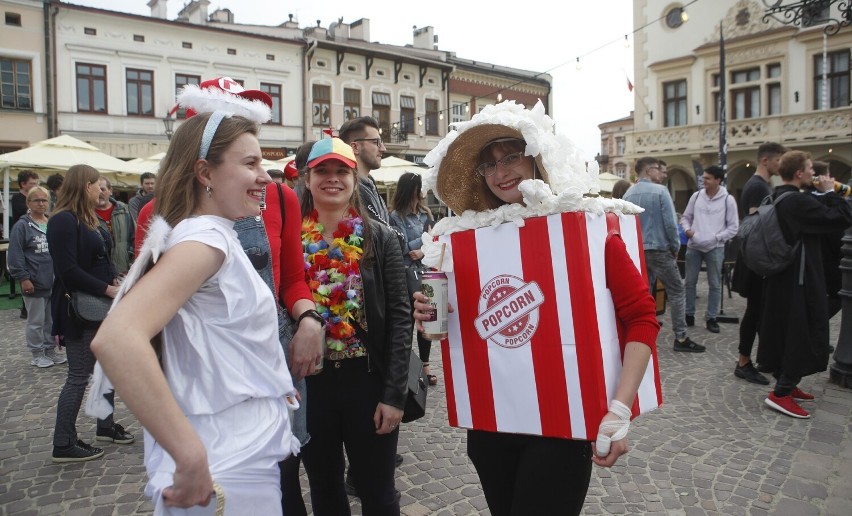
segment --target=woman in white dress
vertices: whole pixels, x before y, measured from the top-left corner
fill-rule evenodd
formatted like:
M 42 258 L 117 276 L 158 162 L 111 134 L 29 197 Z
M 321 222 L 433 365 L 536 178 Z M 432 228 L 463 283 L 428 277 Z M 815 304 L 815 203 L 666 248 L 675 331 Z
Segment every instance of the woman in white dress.
M 215 483 L 225 492 L 225 514 L 282 514 L 278 463 L 299 447 L 292 435 L 288 410 L 295 405 L 293 385 L 278 337 L 275 300 L 243 252 L 233 228 L 235 219 L 259 215 L 263 189 L 271 179 L 262 167 L 256 122 L 218 111 L 197 115 L 185 121 L 175 133 L 160 169 L 154 218 L 138 262 L 127 278 L 132 281 L 141 274 L 151 253 L 156 264 L 120 296 L 91 345 L 105 374 L 145 428 L 145 462 L 149 478 L 145 493 L 151 497 L 157 514 L 212 514 L 211 496 Z

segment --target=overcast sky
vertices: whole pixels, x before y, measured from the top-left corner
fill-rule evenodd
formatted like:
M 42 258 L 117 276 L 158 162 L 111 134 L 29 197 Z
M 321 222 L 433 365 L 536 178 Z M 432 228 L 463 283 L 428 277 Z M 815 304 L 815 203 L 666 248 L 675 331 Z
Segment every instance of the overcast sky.
M 608 0 L 559 2 L 552 0 L 526 0 L 507 6 L 507 2 L 485 2 L 465 0 L 392 1 L 376 0 L 363 1 L 315 0 L 211 0 L 209 9 L 226 8 L 232 11 L 237 23 L 276 25 L 288 20 L 288 14 L 293 13 L 303 27 L 316 25 L 318 19 L 324 28 L 342 16 L 346 24 L 362 18 L 370 19 L 370 37 L 372 41 L 396 45 L 412 44 L 412 27 L 432 26 L 439 40 L 439 49 L 455 52 L 458 57 L 551 74 L 554 88 L 552 112 L 558 131 L 567 135 L 579 148 L 584 159 L 592 159 L 600 150 L 600 134 L 598 124 L 627 116 L 633 108 L 633 94 L 628 91 L 626 75 L 633 79 L 632 34 L 629 38 L 630 48 L 624 46 L 624 35 L 632 33 L 632 0 Z M 145 15 L 151 15 L 146 0 L 74 0 L 70 3 Z M 184 0 L 169 0 L 168 17 L 173 20 L 185 4 Z M 580 70 L 575 60 L 580 56 Z

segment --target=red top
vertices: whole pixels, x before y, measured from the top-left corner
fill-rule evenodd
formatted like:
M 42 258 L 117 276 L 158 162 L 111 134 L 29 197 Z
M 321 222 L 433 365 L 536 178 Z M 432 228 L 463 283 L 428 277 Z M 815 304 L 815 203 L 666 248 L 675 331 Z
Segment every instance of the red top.
M 137 216 L 137 222 L 134 245 L 135 249 L 134 256 L 138 256 L 145 239 L 147 235 L 147 231 L 151 216 L 152 216 L 155 200 L 153 199 L 144 205 L 140 210 Z
M 110 232 L 112 232 L 111 215 L 113 211 L 115 206 L 110 202 L 107 208 L 102 210 L 96 208 L 95 211 L 98 217 L 106 223 Z
M 270 246 L 275 291 L 279 293 L 279 299 L 291 314 L 295 303 L 301 299 L 312 300 L 312 295 L 305 281 L 304 270 L 304 260 L 301 239 L 301 209 L 295 192 L 286 185 L 281 185 L 284 199 L 285 223 L 283 230 L 279 196 L 275 183 L 269 183 L 266 188 L 266 200 L 267 208 L 262 213 L 263 220 Z M 153 211 L 154 202 L 149 202 L 143 206 L 138 215 L 135 239 L 136 254 L 138 254 L 147 233 L 147 227 Z M 282 241 L 287 243 L 282 252 Z
M 283 195 L 285 218 L 283 230 L 279 195 L 276 183 L 269 183 L 266 188 L 266 201 L 267 207 L 262 214 L 270 246 L 274 283 L 280 299 L 291 315 L 294 303 L 301 299 L 313 300 L 312 295 L 305 281 L 304 268 L 304 258 L 301 240 L 301 209 L 295 192 L 285 184 L 280 185 Z M 286 242 L 286 246 L 282 246 L 282 242 Z
M 656 317 L 656 306 L 654 300 L 650 294 L 647 281 L 643 278 L 630 257 L 620 235 L 611 232 L 607 239 L 605 247 L 606 275 L 607 287 L 610 291 L 615 309 L 618 333 L 623 347 L 628 342 L 640 342 L 654 350 L 660 327 Z

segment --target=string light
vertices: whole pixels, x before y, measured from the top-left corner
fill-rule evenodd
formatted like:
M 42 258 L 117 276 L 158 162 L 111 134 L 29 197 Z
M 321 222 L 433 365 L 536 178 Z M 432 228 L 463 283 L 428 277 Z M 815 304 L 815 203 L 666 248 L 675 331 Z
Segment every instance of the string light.
M 498 102 L 502 102 L 503 98 L 502 93 L 498 93 L 497 96 L 497 100 Z
M 582 68 L 582 66 L 580 62 L 580 58 L 578 56 L 576 59 L 576 63 L 575 67 L 577 71 L 580 71 Z
M 422 126 L 423 125 L 423 121 L 422 121 L 421 117 L 419 117 L 417 118 L 418 122 L 418 125 Z
M 439 114 L 439 120 L 443 120 L 444 118 L 444 114 L 442 110 Z
M 629 41 L 628 36 L 626 33 L 624 36 L 624 48 L 630 48 L 630 44 Z

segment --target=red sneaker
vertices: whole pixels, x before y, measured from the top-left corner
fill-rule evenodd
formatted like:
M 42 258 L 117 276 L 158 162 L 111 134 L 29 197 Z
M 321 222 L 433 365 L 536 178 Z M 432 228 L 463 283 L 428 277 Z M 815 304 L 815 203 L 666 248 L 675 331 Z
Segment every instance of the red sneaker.
M 805 419 L 806 418 L 810 418 L 810 414 L 798 405 L 791 395 L 779 397 L 774 394 L 774 392 L 770 392 L 769 396 L 765 400 L 765 404 L 777 411 L 792 417 Z
M 803 391 L 797 387 L 791 391 L 790 396 L 794 399 L 798 401 L 813 401 L 815 397 L 811 394 Z

